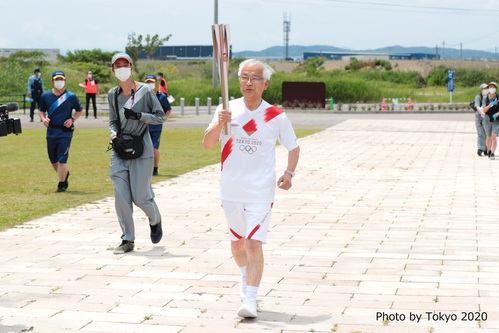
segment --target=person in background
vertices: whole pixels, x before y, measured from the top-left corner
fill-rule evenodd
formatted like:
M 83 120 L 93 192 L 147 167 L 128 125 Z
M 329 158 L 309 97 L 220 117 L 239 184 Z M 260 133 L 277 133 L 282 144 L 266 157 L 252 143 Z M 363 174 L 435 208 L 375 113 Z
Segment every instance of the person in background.
M 33 75 L 30 76 L 28 80 L 28 89 L 27 96 L 31 99 L 30 114 L 30 122 L 33 122 L 34 118 L 34 111 L 36 107 L 40 108 L 40 98 L 44 91 L 43 82 L 41 78 L 41 70 L 38 68 L 36 68 Z
M 88 118 L 89 113 L 90 99 L 92 102 L 94 114 L 94 118 L 97 119 L 97 114 L 96 97 L 98 93 L 98 83 L 97 79 L 94 78 L 93 75 L 92 71 L 88 71 L 87 76 L 87 77 L 84 82 L 84 86 L 86 90 L 86 118 Z
M 153 244 L 159 243 L 163 236 L 161 214 L 154 199 L 155 195 L 151 185 L 154 157 L 152 141 L 149 135 L 143 135 L 148 129 L 147 124 L 162 124 L 165 120 L 165 114 L 158 99 L 152 90 L 143 83 L 135 81 L 131 78 L 133 66 L 131 57 L 125 53 L 118 53 L 112 56 L 111 69 L 119 81 L 119 86 L 110 89 L 108 93 L 109 111 L 109 127 L 111 140 L 115 140 L 119 132 L 137 136 L 142 135 L 144 149 L 142 155 L 135 159 L 121 159 L 113 149 L 111 157 L 109 174 L 114 186 L 116 214 L 122 231 L 121 244 L 114 249 L 113 254 L 123 254 L 134 250 L 135 234 L 133 215 L 133 204 L 137 205 L 147 216 L 150 229 L 150 239 Z
M 157 79 L 159 80 L 159 84 L 158 88 L 159 92 L 164 93 L 167 97 L 168 95 L 168 85 L 166 80 L 164 77 L 162 72 L 158 72 L 157 75 Z
M 487 154 L 490 160 L 494 160 L 495 156 L 494 154 L 496 149 L 497 143 L 497 136 L 499 133 L 499 121 L 498 119 L 499 113 L 497 89 L 497 84 L 494 82 L 490 82 L 487 87 L 488 89 L 488 94 L 485 103 L 487 105 L 482 108 L 482 112 L 487 115 L 491 124 L 491 133 L 489 141 L 491 143 L 486 145 L 489 149 Z M 487 133 L 487 123 L 485 127 Z
M 153 145 L 154 151 L 154 161 L 153 176 L 157 176 L 160 156 L 159 149 L 161 137 L 163 126 L 163 124 L 149 124 L 149 131 Z M 166 115 L 166 119 L 170 116 L 171 112 L 171 107 L 166 94 L 160 92 L 156 90 L 156 86 L 157 78 L 154 74 L 148 74 L 146 77 L 145 83 L 153 90 L 159 101 Z
M 82 106 L 76 95 L 72 92 L 65 89 L 66 78 L 64 71 L 56 70 L 52 75 L 52 79 L 53 89 L 42 94 L 40 101 L 39 115 L 43 123 L 47 128 L 46 136 L 48 156 L 53 168 L 58 175 L 58 181 L 57 192 L 65 192 L 69 186 L 68 179 L 70 173 L 68 169 L 67 162 L 69 155 L 69 151 L 73 135 L 75 121 L 81 116 Z M 73 109 L 75 112 L 73 116 Z
M 293 128 L 285 113 L 279 108 L 270 104 L 261 98 L 263 93 L 268 87 L 273 70 L 269 65 L 254 59 L 247 59 L 240 64 L 238 72 L 241 93 L 243 97 L 230 101 L 230 111 L 223 110 L 221 104 L 217 109 L 214 116 L 205 133 L 203 140 L 203 147 L 210 149 L 221 139 L 222 169 L 220 179 L 220 197 L 230 232 L 232 256 L 242 272 L 241 288 L 242 304 L 238 311 L 239 316 L 247 318 L 257 318 L 256 299 L 264 268 L 263 244 L 267 242 L 267 236 L 276 187 L 285 190 L 290 189 L 299 157 L 300 148 Z M 277 140 L 288 150 L 287 167 L 276 183 L 275 154 Z M 222 130 L 226 124 L 230 126 L 230 134 L 226 135 Z
M 486 143 L 486 132 L 484 127 L 484 123 L 487 119 L 484 114 L 482 108 L 482 102 L 485 106 L 486 99 L 488 92 L 487 84 L 483 83 L 480 86 L 480 93 L 476 95 L 474 100 L 475 110 L 475 124 L 477 132 L 477 155 L 482 157 L 482 154 L 487 155 L 489 150 Z M 490 137 L 490 131 L 489 134 Z

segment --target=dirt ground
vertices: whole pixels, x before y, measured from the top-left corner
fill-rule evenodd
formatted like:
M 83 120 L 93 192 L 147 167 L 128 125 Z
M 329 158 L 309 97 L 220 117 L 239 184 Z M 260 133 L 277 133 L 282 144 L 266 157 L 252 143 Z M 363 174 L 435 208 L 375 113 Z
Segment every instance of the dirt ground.
M 499 68 L 499 61 L 462 60 L 394 60 L 390 62 L 392 66 L 392 70 L 407 71 L 417 71 L 421 73 L 424 78 L 433 68 L 434 68 L 442 65 L 449 68 L 456 69 L 460 68 L 495 69 Z M 344 60 L 333 60 L 324 62 L 323 67 L 327 70 L 343 69 L 351 62 Z M 276 62 L 271 64 L 277 71 L 290 72 L 300 64 L 297 62 Z

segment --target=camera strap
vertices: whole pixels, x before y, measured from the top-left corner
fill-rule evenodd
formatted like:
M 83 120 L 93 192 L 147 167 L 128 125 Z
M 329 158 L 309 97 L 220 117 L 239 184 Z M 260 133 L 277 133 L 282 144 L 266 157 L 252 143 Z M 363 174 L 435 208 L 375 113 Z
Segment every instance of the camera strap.
M 132 89 L 130 98 L 127 101 L 123 106 L 123 108 L 127 108 L 131 109 L 135 103 L 136 102 L 142 97 L 144 96 L 144 92 L 148 91 L 145 89 L 140 89 L 143 87 L 138 86 L 137 82 L 135 80 L 134 82 L 135 88 L 137 88 L 137 90 Z M 118 133 L 119 135 L 122 131 L 120 115 L 120 110 L 121 110 L 118 105 L 118 97 L 120 93 L 121 95 L 122 90 L 120 86 L 119 86 L 115 88 L 114 98 L 115 110 L 117 115 L 118 125 Z M 143 135 L 144 134 L 146 129 L 147 129 L 147 125 L 145 125 L 145 127 L 141 135 Z

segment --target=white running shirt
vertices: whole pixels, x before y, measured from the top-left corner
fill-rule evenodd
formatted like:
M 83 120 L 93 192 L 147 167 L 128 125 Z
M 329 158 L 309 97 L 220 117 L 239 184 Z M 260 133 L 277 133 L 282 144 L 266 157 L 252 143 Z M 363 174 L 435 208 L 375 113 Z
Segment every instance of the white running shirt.
M 221 158 L 222 168 L 220 182 L 220 195 L 222 200 L 252 203 L 266 203 L 274 201 L 276 184 L 276 175 L 275 148 L 277 140 L 289 151 L 298 147 L 297 139 L 292 126 L 286 115 L 280 108 L 271 105 L 264 100 L 256 110 L 251 111 L 247 109 L 242 97 L 229 102 L 229 108 L 232 114 L 232 121 L 230 125 L 231 135 L 224 135 L 223 129 L 220 136 L 221 142 Z M 211 122 L 208 129 L 214 126 L 218 121 L 218 113 L 223 107 L 219 105 Z

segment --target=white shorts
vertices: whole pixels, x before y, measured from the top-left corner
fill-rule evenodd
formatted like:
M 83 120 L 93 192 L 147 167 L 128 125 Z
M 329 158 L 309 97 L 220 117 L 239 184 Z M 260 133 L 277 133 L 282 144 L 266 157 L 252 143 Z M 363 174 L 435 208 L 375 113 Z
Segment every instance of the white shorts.
M 232 241 L 237 241 L 243 238 L 257 240 L 263 243 L 267 243 L 267 237 L 271 215 L 271 212 L 273 203 L 246 203 L 222 200 L 222 204 L 230 231 L 230 236 Z

